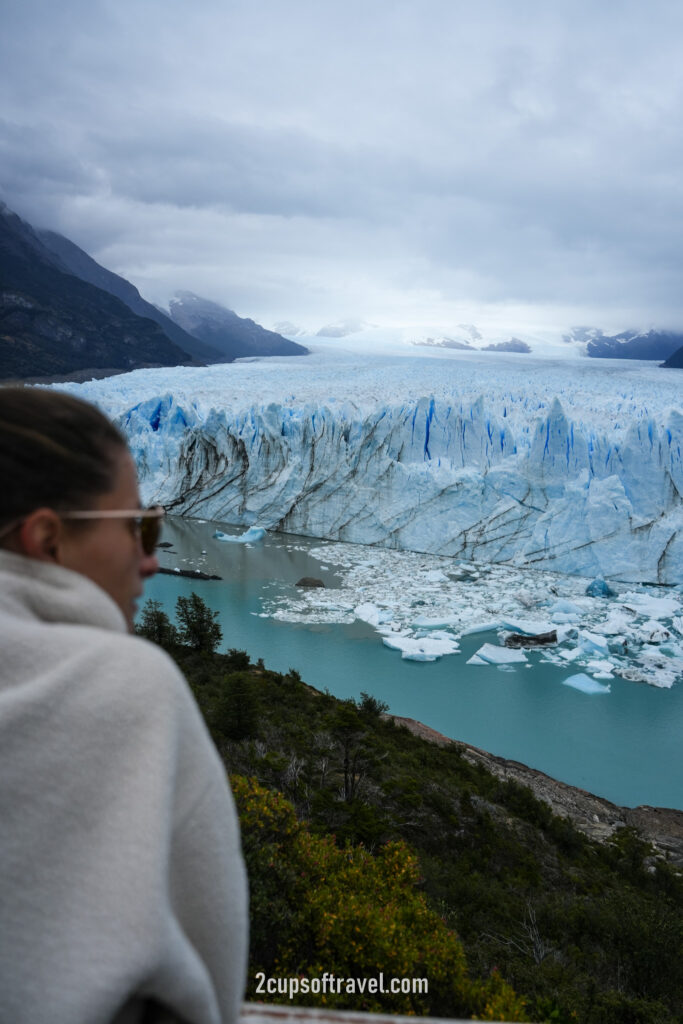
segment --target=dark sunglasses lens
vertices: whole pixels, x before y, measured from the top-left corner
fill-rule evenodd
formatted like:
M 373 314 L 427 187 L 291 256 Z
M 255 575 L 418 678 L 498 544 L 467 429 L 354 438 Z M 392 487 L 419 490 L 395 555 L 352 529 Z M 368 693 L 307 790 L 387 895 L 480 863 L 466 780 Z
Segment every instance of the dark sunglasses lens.
M 140 535 L 143 550 L 145 554 L 151 555 L 154 551 L 160 538 L 162 518 L 156 515 L 150 515 L 141 517 L 140 526 Z

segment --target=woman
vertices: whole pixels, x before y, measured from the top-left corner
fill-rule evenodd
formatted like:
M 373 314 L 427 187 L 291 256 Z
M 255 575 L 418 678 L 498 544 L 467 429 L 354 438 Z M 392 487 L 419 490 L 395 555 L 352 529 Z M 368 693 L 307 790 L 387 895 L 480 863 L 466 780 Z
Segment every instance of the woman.
M 127 1024 L 140 1021 L 233 1022 L 243 994 L 247 949 L 246 884 L 234 807 L 224 771 L 182 675 L 162 650 L 129 633 L 144 580 L 159 567 L 153 550 L 163 509 L 141 511 L 135 468 L 122 436 L 96 408 L 55 390 L 0 388 L 0 979 L 0 1020 L 19 1024 Z

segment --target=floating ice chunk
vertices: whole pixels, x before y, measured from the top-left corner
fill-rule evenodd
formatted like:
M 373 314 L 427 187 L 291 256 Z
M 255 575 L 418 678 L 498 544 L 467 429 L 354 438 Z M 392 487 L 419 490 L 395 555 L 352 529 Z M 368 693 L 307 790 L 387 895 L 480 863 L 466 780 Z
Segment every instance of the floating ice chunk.
M 589 631 L 583 630 L 579 632 L 579 645 L 585 653 L 589 653 L 594 651 L 606 655 L 609 653 L 609 647 L 605 637 Z
M 641 615 L 656 619 L 668 618 L 680 614 L 683 610 L 680 600 L 673 598 L 658 598 L 645 593 L 629 592 L 622 595 L 619 599 L 619 603 Z
M 527 662 L 526 656 L 522 650 L 502 647 L 492 644 L 486 643 L 476 653 L 474 657 L 478 658 L 482 662 L 490 664 L 505 664 Z M 474 662 L 471 658 L 467 664 L 478 664 L 480 661 Z
M 460 630 L 460 635 L 463 636 L 475 635 L 484 632 L 494 632 L 504 627 L 503 626 L 499 619 L 495 621 L 489 621 L 469 626 Z
M 387 609 L 383 609 L 370 602 L 365 602 L 356 606 L 354 610 L 356 618 L 369 624 L 375 626 L 391 622 L 393 615 L 392 611 Z
M 604 660 L 594 660 L 588 662 L 586 666 L 589 671 L 593 673 L 594 677 L 600 679 L 609 679 L 613 678 L 614 665 L 610 661 Z
M 555 627 L 546 620 L 533 620 L 505 618 L 494 620 L 468 626 L 459 630 L 461 636 L 475 635 L 484 632 L 494 632 L 502 630 L 531 636 L 550 631 Z
M 581 617 L 578 613 L 556 612 L 552 616 L 552 620 L 553 624 L 576 624 L 580 622 Z
M 586 595 L 592 597 L 600 597 L 607 598 L 615 596 L 615 592 L 608 585 L 603 578 L 597 578 L 588 585 L 586 589 Z
M 573 648 L 560 650 L 558 653 L 561 658 L 566 661 L 575 661 L 585 653 L 579 645 Z
M 239 535 L 230 535 L 218 530 L 213 534 L 214 539 L 226 542 L 237 543 L 244 543 L 244 544 L 257 542 L 261 540 L 265 537 L 267 532 L 264 528 L 256 526 L 252 526 L 243 533 Z
M 428 637 L 435 639 L 440 639 L 447 640 L 455 646 L 459 647 L 458 641 L 451 632 L 444 630 L 437 630 L 424 634 Z
M 642 624 L 636 632 L 638 638 L 647 643 L 664 643 L 671 639 L 672 633 L 662 626 L 658 621 L 651 619 Z
M 411 621 L 414 628 L 433 630 L 451 626 L 458 624 L 458 619 L 449 615 L 438 617 L 419 616 Z
M 384 635 L 383 642 L 387 647 L 401 651 L 403 659 L 422 661 L 433 661 L 445 655 L 459 653 L 458 644 L 453 640 L 435 639 L 431 637 L 421 639 L 395 635 L 390 637 Z
M 563 684 L 569 686 L 587 694 L 595 694 L 608 693 L 612 690 L 610 685 L 603 685 L 584 673 L 579 673 L 562 680 Z
M 550 605 L 548 610 L 553 618 L 556 614 L 583 615 L 584 609 L 575 603 L 565 599 L 558 599 Z
M 554 625 L 546 620 L 505 619 L 501 625 L 504 630 L 519 634 L 530 636 L 536 636 L 553 631 Z
M 444 582 L 448 582 L 448 577 L 442 571 L 438 570 L 429 570 L 426 574 L 426 580 L 431 583 Z
M 631 628 L 634 621 L 634 615 L 621 608 L 616 608 L 611 610 L 608 618 L 597 626 L 602 634 L 612 636 L 614 636 L 628 632 Z

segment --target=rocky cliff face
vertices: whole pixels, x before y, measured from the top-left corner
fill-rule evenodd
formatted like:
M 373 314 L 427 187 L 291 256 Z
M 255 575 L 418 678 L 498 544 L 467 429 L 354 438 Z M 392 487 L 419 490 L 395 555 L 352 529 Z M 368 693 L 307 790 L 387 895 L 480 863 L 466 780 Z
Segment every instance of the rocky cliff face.
M 683 368 L 683 346 L 676 350 L 662 365 L 666 368 Z
M 67 238 L 51 231 L 39 231 L 37 236 L 56 259 L 58 268 L 66 270 L 77 277 L 109 293 L 122 301 L 137 316 L 149 319 L 158 324 L 166 336 L 182 350 L 201 362 L 210 363 L 226 361 L 226 356 L 185 331 L 159 309 L 142 298 L 137 288 L 124 278 L 101 266 L 85 252 Z
M 220 351 L 225 359 L 251 357 L 305 355 L 308 351 L 305 347 L 289 340 L 277 333 L 265 329 L 251 319 L 239 317 L 231 310 L 186 291 L 178 293 L 170 304 L 170 314 L 176 324 L 205 343 Z
M 66 374 L 89 368 L 128 370 L 143 366 L 165 366 L 191 362 L 191 357 L 168 339 L 158 324 L 135 315 L 120 299 L 70 274 L 46 248 L 30 226 L 5 207 L 0 209 L 0 379 Z
M 683 812 L 675 809 L 644 806 L 633 808 L 621 807 L 582 789 L 568 785 L 526 765 L 499 757 L 467 744 L 457 743 L 466 759 L 485 768 L 502 780 L 511 779 L 530 788 L 536 797 L 547 803 L 555 815 L 567 818 L 583 833 L 598 841 L 606 841 L 620 828 L 626 826 L 636 828 L 645 840 L 652 843 L 655 857 L 660 857 L 683 869 Z M 440 745 L 451 744 L 455 741 L 413 719 L 396 716 L 387 716 L 422 738 Z
M 592 357 L 630 359 L 655 360 L 666 359 L 683 345 L 683 333 L 652 329 L 646 332 L 626 331 L 614 336 L 606 336 L 600 330 L 596 331 L 587 343 L 587 354 Z

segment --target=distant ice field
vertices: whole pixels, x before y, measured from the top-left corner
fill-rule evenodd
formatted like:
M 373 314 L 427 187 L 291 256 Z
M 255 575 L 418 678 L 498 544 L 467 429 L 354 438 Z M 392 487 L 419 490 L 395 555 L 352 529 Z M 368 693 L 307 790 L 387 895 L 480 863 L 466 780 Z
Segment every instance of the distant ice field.
M 204 417 L 213 409 L 237 411 L 274 403 L 296 406 L 315 404 L 340 409 L 350 402 L 361 410 L 420 400 L 426 396 L 468 407 L 484 395 L 517 428 L 525 429 L 534 413 L 547 409 L 552 398 L 557 396 L 575 421 L 596 427 L 607 426 L 616 436 L 626 430 L 633 419 L 652 417 L 663 423 L 669 409 L 681 409 L 682 374 L 674 370 L 664 370 L 649 361 L 590 359 L 541 359 L 528 354 L 482 353 L 436 350 L 432 353 L 406 356 L 362 355 L 326 346 L 313 347 L 310 356 L 245 360 L 203 368 L 181 367 L 147 369 L 80 384 L 60 384 L 58 388 L 75 392 L 103 406 L 115 416 L 156 395 L 172 394 L 178 405 L 193 407 Z

